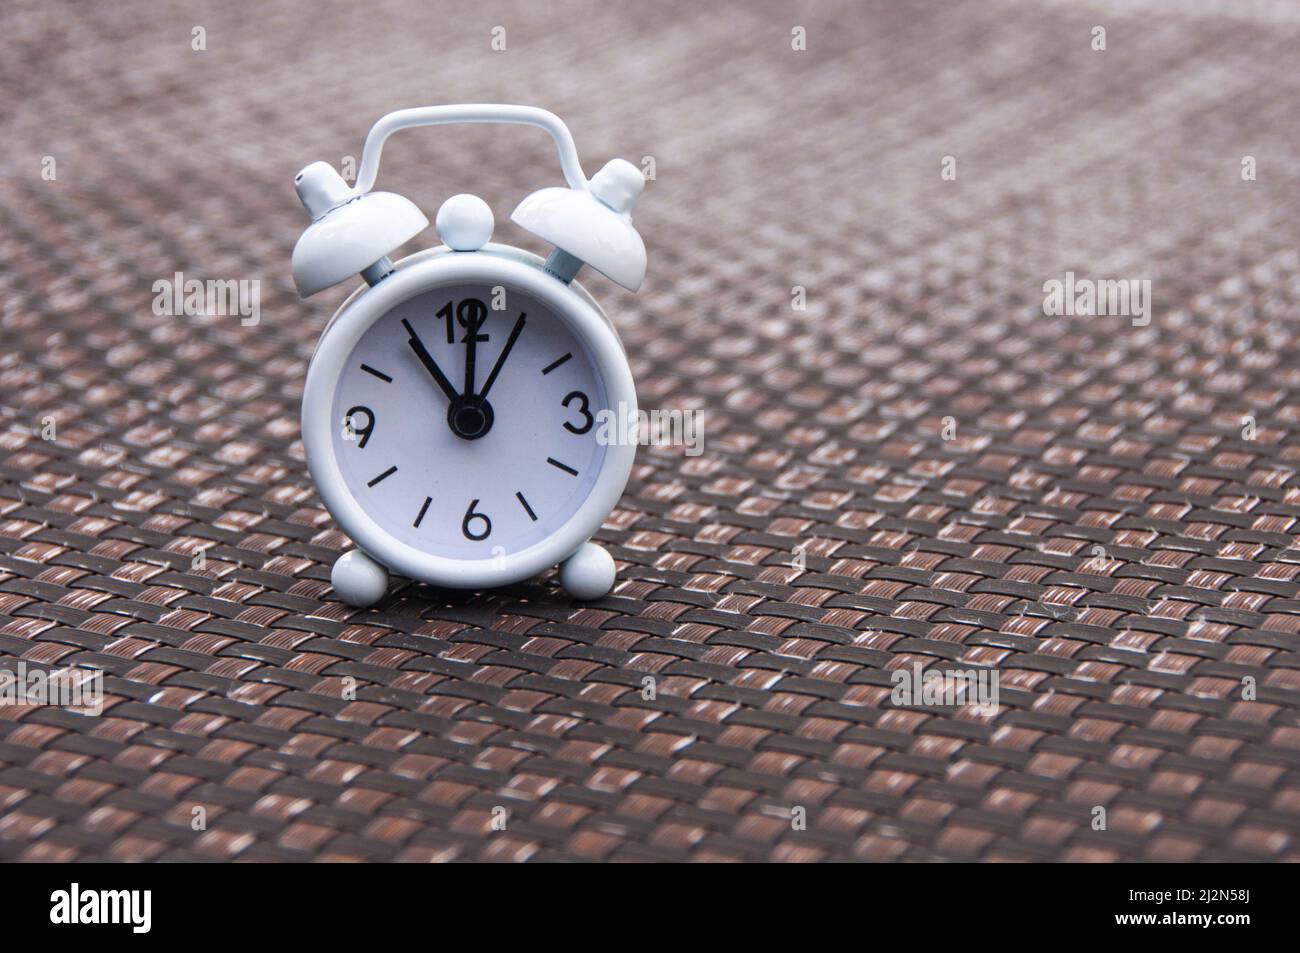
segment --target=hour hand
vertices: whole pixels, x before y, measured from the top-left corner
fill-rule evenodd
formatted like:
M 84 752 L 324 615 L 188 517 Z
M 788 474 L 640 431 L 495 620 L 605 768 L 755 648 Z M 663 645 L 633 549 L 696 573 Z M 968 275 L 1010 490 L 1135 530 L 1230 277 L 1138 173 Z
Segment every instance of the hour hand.
M 459 396 L 449 380 L 439 367 L 434 359 L 413 329 L 408 320 L 404 318 L 401 322 L 409 334 L 409 344 L 416 354 L 420 361 L 449 400 L 454 400 Z

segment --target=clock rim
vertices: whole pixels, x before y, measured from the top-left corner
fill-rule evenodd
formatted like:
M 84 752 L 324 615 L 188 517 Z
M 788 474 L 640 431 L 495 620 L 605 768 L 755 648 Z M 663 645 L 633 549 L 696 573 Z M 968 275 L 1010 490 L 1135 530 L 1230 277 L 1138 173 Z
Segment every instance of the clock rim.
M 472 252 L 453 252 L 399 263 L 395 271 L 374 286 L 363 287 L 347 299 L 325 328 L 308 368 L 302 404 L 301 428 L 309 472 L 326 509 L 357 547 L 386 567 L 416 580 L 450 588 L 494 588 L 527 579 L 564 561 L 596 532 L 621 498 L 634 462 L 636 443 L 606 445 L 603 463 L 589 495 L 562 526 L 546 538 L 514 554 L 477 560 L 460 559 L 427 553 L 396 538 L 369 515 L 348 490 L 334 449 L 332 411 L 337 383 L 356 344 L 372 325 L 399 304 L 442 286 L 467 283 L 502 284 L 533 296 L 550 309 L 588 349 L 604 383 L 608 407 L 637 409 L 635 388 L 627 359 L 611 323 L 582 287 L 566 285 L 540 269 L 541 258 L 534 263 L 520 259 L 521 250 L 506 247 Z

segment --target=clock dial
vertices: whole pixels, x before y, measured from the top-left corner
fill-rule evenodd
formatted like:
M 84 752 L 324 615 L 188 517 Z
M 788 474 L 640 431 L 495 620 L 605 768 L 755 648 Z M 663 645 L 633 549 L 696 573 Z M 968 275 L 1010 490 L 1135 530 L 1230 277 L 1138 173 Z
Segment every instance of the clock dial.
M 456 285 L 428 291 L 402 303 L 376 320 L 357 342 L 338 379 L 333 399 L 334 451 L 349 493 L 374 521 L 399 540 L 428 553 L 451 558 L 488 560 L 517 553 L 553 535 L 578 509 L 592 491 L 606 456 L 597 415 L 607 408 L 606 388 L 586 346 L 553 311 L 523 292 L 480 285 Z

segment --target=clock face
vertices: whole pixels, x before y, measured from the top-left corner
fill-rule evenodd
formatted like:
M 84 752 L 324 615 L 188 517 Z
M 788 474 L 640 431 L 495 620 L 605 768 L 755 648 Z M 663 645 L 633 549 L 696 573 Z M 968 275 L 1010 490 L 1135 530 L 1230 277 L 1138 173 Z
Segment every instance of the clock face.
M 570 519 L 592 492 L 607 455 L 597 415 L 607 408 L 606 386 L 587 347 L 561 318 L 535 297 L 503 285 L 459 284 L 428 290 L 399 304 L 373 322 L 356 343 L 337 378 L 332 401 L 333 449 L 347 492 L 374 522 L 397 539 L 425 553 L 461 560 L 490 560 L 515 554 L 551 536 Z

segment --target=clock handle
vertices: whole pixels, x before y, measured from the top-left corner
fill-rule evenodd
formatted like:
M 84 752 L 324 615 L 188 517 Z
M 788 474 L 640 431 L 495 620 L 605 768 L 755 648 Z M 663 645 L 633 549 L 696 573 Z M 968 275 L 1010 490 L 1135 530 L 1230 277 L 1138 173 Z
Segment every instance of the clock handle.
M 582 170 L 572 135 L 561 119 L 549 111 L 536 107 L 496 104 L 466 104 L 409 108 L 392 112 L 379 119 L 371 128 L 366 138 L 355 187 L 352 191 L 355 198 L 368 193 L 374 186 L 384 143 L 391 134 L 401 129 L 419 126 L 472 123 L 531 125 L 545 130 L 555 142 L 565 178 L 571 188 L 583 192 L 589 189 L 588 181 Z

